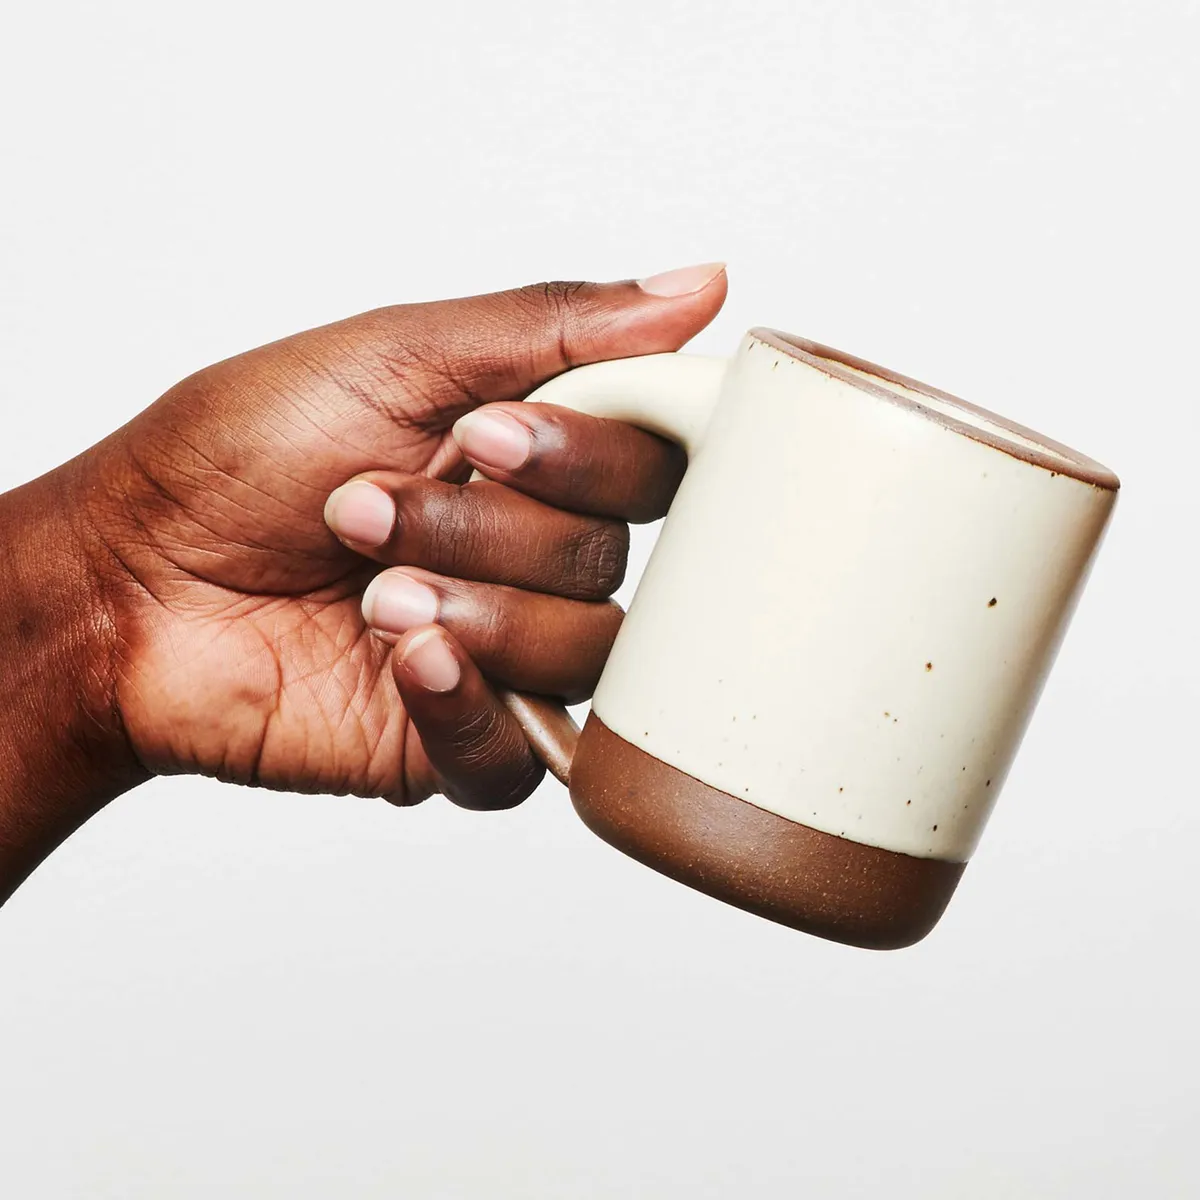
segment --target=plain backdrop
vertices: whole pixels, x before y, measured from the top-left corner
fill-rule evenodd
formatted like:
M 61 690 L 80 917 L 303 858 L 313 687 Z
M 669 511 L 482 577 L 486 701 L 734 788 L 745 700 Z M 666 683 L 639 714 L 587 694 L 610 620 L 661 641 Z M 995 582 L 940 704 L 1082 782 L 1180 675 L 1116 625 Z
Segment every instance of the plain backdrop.
M 0 23 L 0 485 L 16 485 L 87 446 L 197 367 L 276 337 L 382 303 L 452 296 L 549 278 L 621 278 L 718 257 L 730 262 L 729 305 L 695 348 L 724 354 L 753 323 L 784 328 L 875 360 L 989 406 L 1110 463 L 1125 483 L 1115 522 L 990 829 L 942 925 L 916 949 L 883 955 L 825 944 L 722 906 L 629 861 L 588 834 L 553 781 L 517 812 L 478 816 L 435 800 L 408 812 L 370 801 L 269 794 L 190 779 L 159 780 L 116 802 L 61 849 L 0 913 L 0 1193 L 19 1198 L 567 1197 L 1180 1197 L 1200 1194 L 1196 1157 L 1200 909 L 1200 694 L 1197 628 L 1197 137 L 1200 12 L 1195 3 L 646 2 L 9 5 Z M 787 445 L 763 445 L 764 469 L 787 469 Z M 653 540 L 638 532 L 631 582 Z

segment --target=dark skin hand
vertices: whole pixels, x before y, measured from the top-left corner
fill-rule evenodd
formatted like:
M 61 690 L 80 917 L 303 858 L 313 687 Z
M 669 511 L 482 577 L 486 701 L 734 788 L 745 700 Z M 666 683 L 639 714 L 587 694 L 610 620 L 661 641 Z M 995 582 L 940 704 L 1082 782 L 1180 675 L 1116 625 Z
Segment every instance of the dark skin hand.
M 492 683 L 578 701 L 590 696 L 621 620 L 609 597 L 624 576 L 629 523 L 663 516 L 685 466 L 679 449 L 634 428 L 520 400 L 542 381 L 585 362 L 678 349 L 712 319 L 725 297 L 724 272 L 694 267 L 639 283 L 542 285 L 471 299 L 381 309 L 284 340 L 199 371 L 79 459 L 0 497 L 0 676 L 7 712 L 0 734 L 0 901 L 71 831 L 114 797 L 154 774 L 197 773 L 239 783 L 296 791 L 377 796 L 408 805 L 439 791 L 468 808 L 505 808 L 527 797 L 544 773 L 515 720 L 494 694 Z

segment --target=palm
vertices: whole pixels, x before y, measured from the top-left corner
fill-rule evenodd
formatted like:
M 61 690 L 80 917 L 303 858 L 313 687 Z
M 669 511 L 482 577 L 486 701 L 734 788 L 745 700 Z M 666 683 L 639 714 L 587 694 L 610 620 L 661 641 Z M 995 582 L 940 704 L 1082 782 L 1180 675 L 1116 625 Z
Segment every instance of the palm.
M 361 471 L 380 466 L 452 478 L 464 469 L 447 429 L 465 407 L 462 391 L 446 376 L 416 384 L 407 364 L 372 351 L 369 338 L 349 339 L 344 326 L 320 330 L 218 365 L 179 385 L 130 428 L 124 441 L 144 510 L 162 517 L 161 553 L 136 571 L 141 585 L 157 599 L 143 644 L 129 649 L 122 685 L 122 706 L 133 747 L 154 771 L 193 771 L 293 790 L 393 794 L 397 783 L 426 768 L 389 675 L 387 646 L 369 634 L 359 612 L 359 597 L 372 569 L 338 543 L 321 518 L 325 498 L 333 488 Z

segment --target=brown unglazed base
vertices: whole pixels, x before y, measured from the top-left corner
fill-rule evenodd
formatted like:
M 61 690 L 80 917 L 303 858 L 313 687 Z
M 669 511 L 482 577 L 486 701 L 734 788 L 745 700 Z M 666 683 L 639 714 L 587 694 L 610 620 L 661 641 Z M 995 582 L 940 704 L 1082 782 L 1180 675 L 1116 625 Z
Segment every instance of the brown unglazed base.
M 957 885 L 966 864 L 919 858 L 858 843 L 792 822 L 707 785 L 617 737 L 593 713 L 586 722 L 571 770 L 570 789 L 573 803 L 585 823 L 600 837 L 639 861 L 676 880 L 743 909 L 822 938 L 866 948 L 895 950 L 924 938 L 938 921 Z

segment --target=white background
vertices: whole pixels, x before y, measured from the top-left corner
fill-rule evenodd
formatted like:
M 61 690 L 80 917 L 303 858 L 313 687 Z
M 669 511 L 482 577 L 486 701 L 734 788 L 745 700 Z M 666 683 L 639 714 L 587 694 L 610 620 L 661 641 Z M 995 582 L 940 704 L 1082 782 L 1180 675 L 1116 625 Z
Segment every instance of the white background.
M 617 2 L 438 3 L 10 5 L 0 20 L 0 484 L 12 486 L 85 447 L 196 367 L 264 341 L 377 304 L 485 291 L 545 277 L 629 277 L 711 257 L 730 261 L 731 300 L 696 349 L 727 353 L 750 324 L 772 324 L 841 347 L 995 408 L 1110 463 L 1126 484 L 1113 529 L 991 827 L 942 925 L 919 947 L 887 956 L 829 945 L 731 910 L 628 861 L 586 832 L 553 782 L 517 812 L 480 817 L 435 801 L 411 812 L 363 801 L 260 794 L 193 779 L 157 781 L 112 805 L 47 863 L 0 914 L 0 1191 L 11 1197 L 924 1197 L 928 1198 L 1196 1196 L 1200 787 L 1197 613 L 1197 67 L 1200 13 L 1194 3 Z M 764 446 L 764 461 L 786 465 L 787 446 Z

